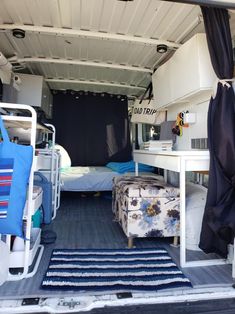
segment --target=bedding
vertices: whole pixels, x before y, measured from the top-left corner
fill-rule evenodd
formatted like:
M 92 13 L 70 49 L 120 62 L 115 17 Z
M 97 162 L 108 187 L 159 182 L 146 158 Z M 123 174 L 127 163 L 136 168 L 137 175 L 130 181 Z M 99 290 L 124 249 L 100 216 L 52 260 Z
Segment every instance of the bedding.
M 61 158 L 61 191 L 79 191 L 83 192 L 94 191 L 112 191 L 113 182 L 113 178 L 124 174 L 133 175 L 135 174 L 135 164 L 133 160 L 126 162 L 111 162 L 104 166 L 77 166 L 71 167 L 71 160 L 67 151 L 62 146 L 57 144 L 55 148 L 60 150 Z M 148 174 L 155 169 L 154 168 L 143 164 L 139 164 L 139 172 L 142 174 Z
M 64 191 L 112 191 L 112 181 L 114 176 L 121 175 L 107 167 L 102 166 L 98 167 L 91 166 L 93 167 L 72 167 L 61 170 L 61 183 L 62 181 L 61 190 Z
M 114 176 L 121 176 L 124 174 L 114 171 L 109 168 L 105 166 L 98 166 L 96 167 L 92 166 L 90 167 L 72 167 L 64 169 L 61 169 L 61 191 L 79 191 L 83 192 L 88 191 L 112 191 L 113 181 Z M 140 175 L 150 175 L 157 176 L 148 172 L 140 172 Z M 135 172 L 125 172 L 124 175 L 135 175 Z
M 57 145 L 56 143 L 54 148 L 57 150 L 59 150 L 61 158 L 60 163 L 61 161 L 61 167 L 62 169 L 66 169 L 70 167 L 71 167 L 71 161 L 70 157 L 68 153 L 64 147 L 58 144 Z

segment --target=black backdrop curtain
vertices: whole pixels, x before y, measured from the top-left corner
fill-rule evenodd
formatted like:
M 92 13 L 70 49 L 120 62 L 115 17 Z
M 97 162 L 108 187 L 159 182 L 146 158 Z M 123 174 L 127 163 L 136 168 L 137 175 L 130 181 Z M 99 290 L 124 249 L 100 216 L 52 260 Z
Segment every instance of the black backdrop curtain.
M 199 247 L 207 253 L 215 252 L 226 258 L 227 254 L 227 244 L 233 243 L 235 232 L 235 98 L 233 89 L 231 86 L 231 80 L 233 76 L 233 55 L 228 11 L 224 9 L 201 7 L 203 15 L 207 38 L 208 45 L 212 63 L 214 70 L 219 80 L 215 97 L 211 99 L 209 106 L 208 117 L 208 137 L 210 156 L 210 160 L 209 183 L 207 199 L 203 221 Z
M 53 123 L 56 128 L 56 141 L 63 146 L 68 151 L 72 161 L 72 166 L 90 166 L 95 165 L 99 166 L 104 165 L 110 161 L 129 161 L 131 158 L 131 149 L 128 118 L 128 105 L 126 96 L 117 96 L 104 93 L 100 94 L 95 94 L 86 92 L 74 92 L 68 91 L 66 92 L 57 92 L 53 97 Z

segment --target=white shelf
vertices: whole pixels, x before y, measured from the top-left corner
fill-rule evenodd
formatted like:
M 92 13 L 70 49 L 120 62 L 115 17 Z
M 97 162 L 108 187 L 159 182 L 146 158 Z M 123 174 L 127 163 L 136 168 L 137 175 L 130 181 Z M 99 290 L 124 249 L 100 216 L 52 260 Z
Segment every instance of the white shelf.
M 36 156 L 37 157 L 37 161 L 36 168 L 38 171 L 49 172 L 51 172 L 52 164 L 51 155 L 43 154 L 38 154 L 40 155 Z M 58 170 L 56 169 L 56 165 L 54 163 L 54 171 Z
M 139 163 L 143 163 L 151 166 L 156 165 L 160 168 L 169 170 L 174 171 L 180 172 L 181 168 L 181 158 L 185 159 L 186 171 L 208 171 L 209 167 L 209 150 L 202 150 L 180 151 L 167 151 L 157 152 L 142 150 L 134 150 L 134 161 Z
M 33 211 L 31 213 L 32 216 L 37 210 L 38 209 L 39 209 L 42 203 L 43 193 L 42 189 L 41 191 L 34 199 L 33 197 L 32 204 Z M 25 219 L 28 214 L 28 200 L 27 200 L 25 205 L 23 218 Z
M 53 149 L 54 145 L 54 140 L 53 138 L 52 147 L 52 148 L 41 149 L 37 150 L 37 164 L 36 168 L 40 173 L 46 177 L 48 181 L 52 183 L 52 198 L 53 214 L 52 218 L 53 220 L 56 216 L 57 209 L 59 208 L 60 202 L 60 153 L 57 149 Z
M 49 155 L 42 154 L 41 156 L 41 154 L 37 156 L 37 169 L 40 170 L 50 170 L 51 168 L 51 156 Z
M 40 243 L 41 233 L 41 229 L 39 228 L 33 228 L 31 234 L 30 244 L 29 259 L 29 266 L 31 265 L 34 259 L 38 249 Z M 19 268 L 24 267 L 24 259 L 25 251 L 11 251 L 10 254 L 9 268 Z

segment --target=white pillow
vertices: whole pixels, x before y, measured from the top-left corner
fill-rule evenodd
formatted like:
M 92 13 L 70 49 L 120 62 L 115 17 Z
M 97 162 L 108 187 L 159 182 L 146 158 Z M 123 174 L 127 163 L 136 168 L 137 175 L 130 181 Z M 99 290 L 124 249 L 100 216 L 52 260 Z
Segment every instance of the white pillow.
M 62 169 L 71 167 L 71 161 L 70 157 L 68 153 L 65 149 L 65 148 L 58 144 L 55 144 L 55 149 L 58 149 L 60 151 L 61 157 L 61 167 Z

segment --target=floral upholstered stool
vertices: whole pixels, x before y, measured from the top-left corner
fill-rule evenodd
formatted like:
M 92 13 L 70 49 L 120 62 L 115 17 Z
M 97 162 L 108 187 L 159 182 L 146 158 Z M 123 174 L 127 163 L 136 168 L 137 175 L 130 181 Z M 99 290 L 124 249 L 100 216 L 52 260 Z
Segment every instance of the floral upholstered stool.
M 179 189 L 168 185 L 164 182 L 156 179 L 152 176 L 123 176 L 121 177 L 115 177 L 113 187 L 113 211 L 115 215 L 115 219 L 119 222 L 124 232 L 128 238 L 128 246 L 130 249 L 133 245 L 133 239 L 137 237 L 174 237 L 174 244 L 177 245 L 177 242 L 180 231 L 180 206 Z

